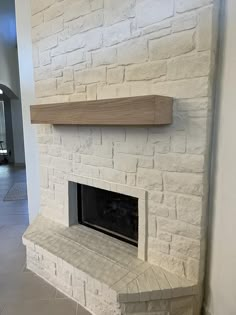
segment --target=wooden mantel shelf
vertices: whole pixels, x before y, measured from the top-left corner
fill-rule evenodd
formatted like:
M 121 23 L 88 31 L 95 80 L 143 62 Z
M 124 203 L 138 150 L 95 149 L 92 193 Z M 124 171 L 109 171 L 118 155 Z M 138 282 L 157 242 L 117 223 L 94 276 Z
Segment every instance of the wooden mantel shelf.
M 173 99 L 165 96 L 149 95 L 151 96 L 145 96 L 121 98 L 90 101 L 64 103 L 41 105 L 35 105 L 31 106 L 31 124 L 50 124 L 73 125 L 155 125 L 163 125 L 172 123 L 172 115 Z

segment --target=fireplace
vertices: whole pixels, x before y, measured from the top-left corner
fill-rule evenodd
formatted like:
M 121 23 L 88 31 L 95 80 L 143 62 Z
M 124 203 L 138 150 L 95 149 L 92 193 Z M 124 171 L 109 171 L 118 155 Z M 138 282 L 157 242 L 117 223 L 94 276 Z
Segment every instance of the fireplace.
M 77 184 L 78 212 L 78 219 L 79 223 L 99 231 L 136 246 L 138 245 L 138 198 L 90 186 L 79 184 Z

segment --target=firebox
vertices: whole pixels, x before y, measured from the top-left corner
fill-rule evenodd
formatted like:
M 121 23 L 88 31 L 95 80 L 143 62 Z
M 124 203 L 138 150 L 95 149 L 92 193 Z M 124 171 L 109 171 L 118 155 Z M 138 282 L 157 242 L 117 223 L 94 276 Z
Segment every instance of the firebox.
M 77 184 L 78 208 L 78 219 L 79 223 L 129 243 L 137 246 L 138 242 L 138 198 L 133 197 L 118 193 L 80 184 Z

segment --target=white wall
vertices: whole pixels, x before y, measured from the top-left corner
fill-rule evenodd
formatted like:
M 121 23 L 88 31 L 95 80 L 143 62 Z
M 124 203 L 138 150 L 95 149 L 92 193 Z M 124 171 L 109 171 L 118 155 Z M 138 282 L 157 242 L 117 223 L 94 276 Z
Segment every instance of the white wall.
M 19 81 L 17 77 L 17 58 L 16 37 L 15 22 L 14 5 L 14 1 L 5 0 L 1 0 L 0 5 L 0 57 L 1 55 L 0 62 L 0 83 L 11 89 L 16 96 L 19 96 Z
M 206 304 L 206 308 L 211 315 L 236 315 L 236 291 L 235 287 L 236 279 L 236 142 L 235 138 L 236 132 L 236 122 L 235 124 L 236 110 L 235 92 L 236 84 L 235 76 L 236 70 L 236 44 L 235 40 L 236 22 L 236 0 L 225 0 L 225 18 L 222 22 L 221 35 L 221 44 L 219 80 L 217 99 L 217 112 L 215 126 L 215 147 L 213 151 L 213 161 L 214 161 L 212 174 L 214 187 L 212 194 L 212 214 L 210 221 L 212 228 L 210 239 L 210 254 L 208 264 L 208 273 L 206 293 L 208 297 Z M 223 21 L 226 26 L 223 28 Z M 223 5 L 221 11 L 223 13 Z
M 23 130 L 22 119 L 22 111 L 20 98 L 19 79 L 18 67 L 17 46 L 16 38 L 15 15 L 14 0 L 1 0 L 0 3 L 0 84 L 2 89 L 6 92 L 7 96 L 11 98 L 11 113 L 13 138 L 14 154 L 14 164 L 24 164 L 25 160 L 24 153 Z
M 29 215 L 30 222 L 34 219 L 39 210 L 39 192 L 38 149 L 36 142 L 36 132 L 34 127 L 30 123 L 30 104 L 34 104 L 34 86 L 33 73 L 32 56 L 31 33 L 31 23 L 30 0 L 15 0 L 16 12 L 17 33 L 18 49 L 18 53 L 20 76 L 23 122 L 24 132 L 25 152 L 26 160 L 27 182 L 28 193 Z

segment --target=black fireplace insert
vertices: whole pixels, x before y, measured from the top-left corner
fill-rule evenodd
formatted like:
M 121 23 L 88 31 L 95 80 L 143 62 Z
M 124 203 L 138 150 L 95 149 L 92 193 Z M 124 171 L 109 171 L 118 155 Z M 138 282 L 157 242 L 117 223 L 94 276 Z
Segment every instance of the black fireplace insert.
M 78 190 L 78 219 L 79 223 L 129 243 L 137 246 L 138 242 L 138 200 L 137 198 L 117 193 L 97 188 L 85 185 L 78 184 L 77 188 Z

